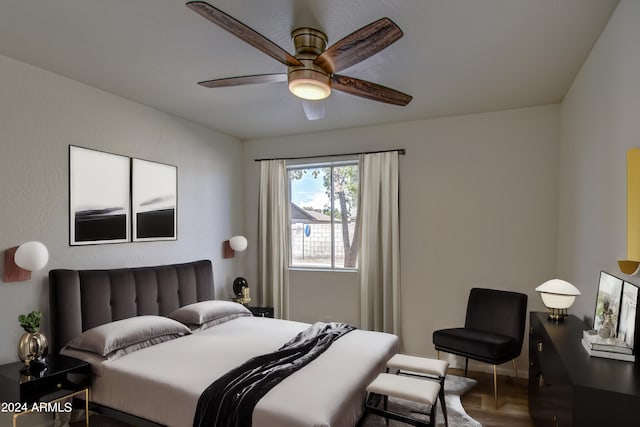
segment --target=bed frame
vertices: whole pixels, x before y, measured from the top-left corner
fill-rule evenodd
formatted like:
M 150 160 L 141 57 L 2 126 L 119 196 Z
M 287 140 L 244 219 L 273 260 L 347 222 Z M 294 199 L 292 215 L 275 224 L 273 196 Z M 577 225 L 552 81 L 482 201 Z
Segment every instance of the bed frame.
M 59 269 L 51 270 L 49 274 L 49 284 L 51 335 L 50 351 L 57 353 L 68 342 L 86 330 L 110 322 L 141 315 L 161 315 L 166 316 L 180 307 L 200 301 L 214 299 L 214 287 L 211 260 L 201 260 L 182 264 L 103 270 L 75 270 Z
M 51 270 L 49 274 L 50 328 L 50 351 L 57 354 L 65 344 L 84 331 L 109 322 L 142 315 L 167 315 L 180 307 L 197 302 L 214 299 L 214 286 L 211 260 L 201 260 L 182 264 L 102 270 L 77 270 L 59 269 Z M 90 410 L 139 426 L 157 426 L 158 424 L 109 408 L 91 403 Z

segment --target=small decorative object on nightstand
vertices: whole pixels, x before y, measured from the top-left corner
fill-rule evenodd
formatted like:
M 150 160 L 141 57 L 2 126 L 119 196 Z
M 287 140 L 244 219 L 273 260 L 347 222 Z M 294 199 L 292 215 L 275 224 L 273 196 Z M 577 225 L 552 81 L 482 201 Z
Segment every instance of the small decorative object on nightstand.
M 237 277 L 233 282 L 233 290 L 236 297 L 234 301 L 244 305 L 248 305 L 251 300 L 249 288 L 247 281 L 242 277 Z
M 20 315 L 18 318 L 20 325 L 25 332 L 20 338 L 18 346 L 18 355 L 20 359 L 26 367 L 22 373 L 31 373 L 43 369 L 46 365 L 45 358 L 48 352 L 48 342 L 45 336 L 39 332 L 40 324 L 42 317 L 42 312 L 35 310 L 26 315 Z
M 252 312 L 254 316 L 259 317 L 275 318 L 274 317 L 274 308 L 272 307 L 248 307 L 251 312 Z
M 2 410 L 13 414 L 13 427 L 17 427 L 17 418 L 43 407 L 38 403 L 47 403 L 46 410 L 52 412 L 71 412 L 71 403 L 64 403 L 65 400 L 81 395 L 84 399 L 84 405 L 86 426 L 89 426 L 89 415 L 88 406 L 91 368 L 89 364 L 83 361 L 61 355 L 48 355 L 46 359 L 46 369 L 30 374 L 25 374 L 21 372 L 24 367 L 23 362 L 17 362 L 0 366 L 0 401 L 3 405 Z

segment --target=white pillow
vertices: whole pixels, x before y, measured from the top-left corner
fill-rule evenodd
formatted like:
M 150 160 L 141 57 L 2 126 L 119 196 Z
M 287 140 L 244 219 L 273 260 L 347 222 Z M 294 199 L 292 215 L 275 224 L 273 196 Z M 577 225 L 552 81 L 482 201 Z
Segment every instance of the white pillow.
M 187 326 L 166 317 L 147 315 L 124 319 L 101 325 L 86 331 L 69 342 L 68 347 L 80 350 L 92 352 L 104 356 L 110 356 L 117 352 L 119 356 L 191 333 Z
M 241 304 L 229 301 L 209 300 L 188 305 L 180 308 L 168 316 L 188 326 L 193 330 L 198 329 L 204 329 L 236 318 L 246 316 L 252 316 L 251 312 Z

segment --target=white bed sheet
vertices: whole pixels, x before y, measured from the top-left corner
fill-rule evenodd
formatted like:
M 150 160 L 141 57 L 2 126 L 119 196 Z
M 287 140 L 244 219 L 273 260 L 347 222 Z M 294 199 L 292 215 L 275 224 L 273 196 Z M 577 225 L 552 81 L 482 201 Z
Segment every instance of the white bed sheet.
M 94 375 L 90 399 L 97 403 L 172 427 L 188 427 L 193 425 L 193 418 L 199 396 L 215 379 L 254 356 L 274 351 L 309 325 L 304 323 L 265 318 L 241 317 L 194 334 L 140 350 L 113 361 L 105 361 L 94 367 Z M 325 353 L 301 370 L 291 375 L 264 396 L 257 404 L 253 414 L 253 427 L 353 427 L 361 415 L 366 386 L 384 367 L 387 360 L 398 351 L 398 339 L 395 335 L 359 330 L 355 330 L 338 339 Z M 75 351 L 71 356 L 82 357 Z

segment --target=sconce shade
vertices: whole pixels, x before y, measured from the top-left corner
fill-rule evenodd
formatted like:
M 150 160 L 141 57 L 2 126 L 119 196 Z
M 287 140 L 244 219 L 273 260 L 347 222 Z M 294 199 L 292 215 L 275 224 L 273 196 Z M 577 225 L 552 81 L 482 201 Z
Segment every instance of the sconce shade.
M 235 236 L 231 238 L 230 238 L 229 242 L 230 246 L 234 251 L 239 252 L 246 250 L 248 244 L 247 239 L 243 236 Z
M 40 270 L 46 266 L 49 258 L 49 254 L 45 245 L 40 242 L 34 241 L 30 241 L 19 246 L 15 253 L 14 258 L 16 265 L 25 270 L 34 271 Z
M 48 251 L 45 245 L 39 242 L 32 241 L 23 244 L 18 247 L 13 247 L 5 250 L 4 257 L 4 265 L 3 282 L 15 282 L 29 280 L 31 279 L 31 271 L 35 271 L 44 268 L 48 261 L 49 257 Z
M 551 279 L 538 286 L 535 290 L 541 294 L 541 298 L 545 306 L 551 310 L 549 318 L 553 320 L 560 320 L 567 315 L 566 310 L 574 304 L 576 296 L 581 294 L 579 290 L 569 282 L 559 279 Z

